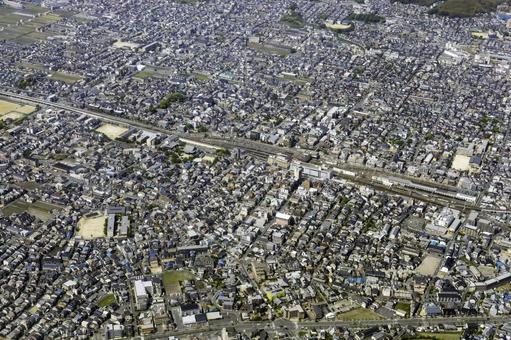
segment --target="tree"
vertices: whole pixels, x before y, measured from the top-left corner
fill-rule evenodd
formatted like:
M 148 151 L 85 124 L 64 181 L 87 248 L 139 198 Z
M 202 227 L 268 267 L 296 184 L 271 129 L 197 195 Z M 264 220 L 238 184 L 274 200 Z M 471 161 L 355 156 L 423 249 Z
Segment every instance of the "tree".
M 163 109 L 167 109 L 172 103 L 179 102 L 184 102 L 186 98 L 185 95 L 179 92 L 172 92 L 174 93 L 170 93 L 163 99 L 162 99 L 159 105 L 159 108 Z

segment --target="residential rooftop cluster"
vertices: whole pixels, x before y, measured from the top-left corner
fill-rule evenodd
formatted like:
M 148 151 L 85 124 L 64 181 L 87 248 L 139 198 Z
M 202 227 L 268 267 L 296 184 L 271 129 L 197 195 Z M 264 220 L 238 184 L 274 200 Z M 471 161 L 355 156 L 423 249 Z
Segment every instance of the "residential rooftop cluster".
M 282 338 L 347 339 L 418 339 L 422 338 L 507 339 L 511 336 L 511 143 L 509 136 L 511 105 L 511 11 L 504 5 L 491 12 L 465 18 L 443 17 L 421 5 L 384 0 L 330 1 L 130 0 L 120 1 L 0 1 L 0 259 L 0 339 L 173 338 L 250 339 Z

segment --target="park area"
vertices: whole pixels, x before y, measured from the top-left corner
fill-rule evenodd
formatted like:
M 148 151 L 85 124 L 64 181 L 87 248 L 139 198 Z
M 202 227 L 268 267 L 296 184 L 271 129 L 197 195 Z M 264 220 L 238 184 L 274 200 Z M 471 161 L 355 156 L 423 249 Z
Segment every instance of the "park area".
M 126 132 L 129 130 L 126 128 L 110 124 L 105 124 L 95 130 L 107 136 L 109 139 L 114 140 L 118 138 Z
M 104 237 L 105 236 L 104 229 L 105 229 L 106 217 L 103 215 L 93 217 L 82 217 L 79 221 L 77 226 L 78 228 L 77 234 L 84 239 L 87 240 Z
M 37 109 L 34 106 L 26 105 L 3 100 L 0 100 L 0 121 L 4 121 L 8 119 L 17 120 L 22 119 Z
M 162 278 L 163 286 L 167 295 L 180 294 L 181 292 L 181 288 L 180 283 L 181 281 L 192 280 L 195 278 L 191 272 L 187 271 L 177 271 L 167 271 L 163 273 Z

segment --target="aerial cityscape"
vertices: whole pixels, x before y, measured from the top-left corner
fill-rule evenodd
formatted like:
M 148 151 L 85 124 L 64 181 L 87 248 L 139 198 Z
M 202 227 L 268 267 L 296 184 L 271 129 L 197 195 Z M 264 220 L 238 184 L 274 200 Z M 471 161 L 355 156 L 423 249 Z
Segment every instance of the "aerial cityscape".
M 374 340 L 407 339 L 511 339 L 511 1 L 505 0 L 14 0 L 0 0 L 0 339 L 367 339 Z

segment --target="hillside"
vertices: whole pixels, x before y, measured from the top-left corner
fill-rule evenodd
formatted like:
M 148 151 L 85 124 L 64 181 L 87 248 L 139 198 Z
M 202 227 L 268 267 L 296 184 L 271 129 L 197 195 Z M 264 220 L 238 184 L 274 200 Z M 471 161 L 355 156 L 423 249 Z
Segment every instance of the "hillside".
M 505 0 L 448 0 L 438 5 L 429 12 L 435 14 L 452 17 L 470 17 L 480 13 L 485 13 L 494 11 L 498 5 L 508 2 Z
M 424 6 L 430 6 L 439 3 L 428 12 L 431 14 L 435 14 L 452 17 L 471 17 L 475 15 L 494 11 L 498 5 L 505 3 L 511 3 L 511 0 L 447 0 L 443 2 L 439 2 L 438 0 L 392 0 L 395 2 L 399 2 L 405 4 L 414 4 Z

